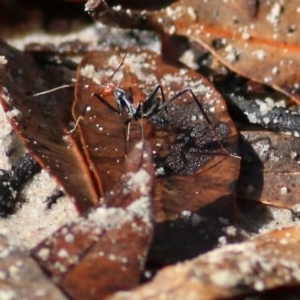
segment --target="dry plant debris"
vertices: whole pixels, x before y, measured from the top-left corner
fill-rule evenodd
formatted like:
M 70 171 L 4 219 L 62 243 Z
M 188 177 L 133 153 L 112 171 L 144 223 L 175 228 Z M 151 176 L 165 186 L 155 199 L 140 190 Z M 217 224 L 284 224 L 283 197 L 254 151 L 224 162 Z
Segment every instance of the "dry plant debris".
M 211 52 L 227 66 L 236 72 L 254 80 L 271 86 L 292 98 L 295 102 L 300 103 L 299 84 L 300 78 L 299 67 L 299 31 L 297 27 L 300 9 L 298 0 L 287 1 L 233 1 L 221 3 L 217 0 L 210 1 L 202 0 L 180 0 L 169 3 L 163 2 L 158 6 L 155 2 L 149 10 L 134 5 L 127 1 L 119 1 L 110 7 L 104 0 L 92 0 L 87 2 L 86 9 L 95 19 L 108 24 L 117 24 L 122 27 L 151 28 L 160 31 L 165 35 L 177 35 L 184 36 L 200 44 Z
M 96 19 L 104 23 L 128 28 L 156 30 L 162 39 L 162 53 L 158 54 L 140 47 L 120 48 L 101 47 L 101 42 L 73 41 L 59 45 L 26 45 L 26 52 L 17 50 L 0 41 L 0 100 L 7 117 L 20 139 L 41 166 L 50 173 L 71 197 L 79 213 L 38 244 L 26 250 L 1 238 L 0 296 L 36 299 L 46 296 L 50 299 L 209 299 L 260 297 L 275 295 L 299 295 L 299 243 L 298 164 L 298 131 L 293 129 L 298 122 L 297 105 L 287 112 L 290 117 L 280 119 L 280 129 L 295 133 L 289 136 L 263 130 L 250 131 L 246 121 L 242 125 L 249 130 L 240 133 L 240 141 L 236 127 L 241 121 L 233 114 L 230 118 L 224 96 L 239 99 L 230 89 L 232 84 L 225 86 L 233 77 L 231 72 L 210 73 L 211 83 L 198 72 L 183 67 L 178 63 L 176 55 L 183 37 L 206 49 L 230 69 L 246 77 L 248 92 L 262 91 L 273 96 L 272 87 L 283 93 L 295 103 L 299 103 L 299 74 L 297 17 L 299 12 L 298 1 L 250 1 L 232 2 L 184 0 L 172 1 L 119 1 L 89 0 L 85 9 Z M 280 209 L 290 213 L 292 227 L 248 238 L 263 229 L 257 225 L 249 229 L 250 223 L 268 223 L 254 211 L 258 205 L 262 210 Z M 76 75 L 75 90 L 63 89 L 37 96 L 32 94 L 70 82 Z M 78 59 L 77 72 L 68 57 L 87 53 Z M 9 183 L 9 197 L 19 194 L 20 185 L 15 188 Z M 275 110 L 262 115 L 260 124 L 275 115 Z M 6 197 L 7 187 L 2 189 L 2 203 Z M 279 122 L 268 121 L 271 130 Z M 287 224 L 278 219 L 277 228 Z M 251 208 L 251 221 L 245 210 Z M 2 186 L 10 181 L 3 177 Z M 138 43 L 143 44 L 143 32 Z M 23 275 L 24 270 L 33 276 Z M 76 129 L 73 124 L 80 119 Z M 12 174 L 3 170 L 4 176 Z M 43 276 L 38 266 L 46 272 Z M 277 99 L 283 96 L 276 92 Z
M 131 299 L 135 300 L 152 299 L 172 299 L 178 300 L 183 298 L 195 300 L 224 299 L 231 299 L 237 296 L 243 296 L 252 295 L 270 289 L 286 286 L 299 286 L 300 274 L 300 258 L 297 250 L 299 246 L 299 228 L 287 228 L 287 229 L 275 231 L 258 237 L 246 242 L 234 245 L 229 245 L 200 256 L 192 260 L 168 267 L 159 272 L 153 281 L 130 292 L 120 292 L 108 299 Z

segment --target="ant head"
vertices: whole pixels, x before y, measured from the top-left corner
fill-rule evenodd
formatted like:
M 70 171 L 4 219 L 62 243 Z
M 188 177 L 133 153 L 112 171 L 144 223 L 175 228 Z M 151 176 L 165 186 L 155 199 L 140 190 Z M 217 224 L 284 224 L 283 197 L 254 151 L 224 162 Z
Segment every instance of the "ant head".
M 115 88 L 114 91 L 115 98 L 120 112 L 127 111 L 130 116 L 129 115 L 129 119 L 132 119 L 132 116 L 135 115 L 136 111 L 136 109 L 133 104 L 133 100 L 131 91 L 128 92 L 130 93 L 126 93 L 123 89 L 119 88 Z

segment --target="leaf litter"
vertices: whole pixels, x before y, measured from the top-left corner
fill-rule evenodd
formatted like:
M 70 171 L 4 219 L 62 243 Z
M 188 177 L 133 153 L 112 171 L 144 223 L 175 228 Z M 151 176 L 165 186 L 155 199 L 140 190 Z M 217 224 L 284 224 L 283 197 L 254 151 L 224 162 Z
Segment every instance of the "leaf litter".
M 126 28 L 136 27 L 157 30 L 168 36 L 173 35 L 185 36 L 207 49 L 228 67 L 236 72 L 254 80 L 271 86 L 299 103 L 299 41 L 299 32 L 296 25 L 298 18 L 299 4 L 297 0 L 285 2 L 281 1 L 263 1 L 227 2 L 220 5 L 220 1 L 190 0 L 183 0 L 170 3 L 165 3 L 158 9 L 145 10 L 141 8 L 137 8 L 123 1 L 119 1 L 118 5 L 107 5 L 105 1 L 93 1 L 86 2 L 86 10 L 97 20 L 105 24 L 116 25 Z M 283 51 L 277 51 L 280 47 Z M 255 64 L 255 71 L 252 70 Z
M 271 285 L 266 284 L 262 279 L 259 283 L 259 279 L 254 285 L 253 282 L 253 281 L 248 282 L 250 290 L 251 290 L 251 287 L 255 293 L 261 291 L 261 289 L 267 288 Z M 225 281 L 222 281 L 222 277 L 224 280 L 224 272 L 221 274 L 217 272 L 212 274 L 215 275 L 215 280 L 213 280 L 214 284 L 222 283 L 223 282 L 224 283 Z M 188 212 L 184 211 L 181 214 L 185 216 L 185 220 L 187 220 L 189 218 L 188 216 L 194 217 L 193 223 L 197 222 L 196 217 L 195 219 L 195 214 L 190 214 L 189 210 Z M 196 291 L 192 289 L 191 289 L 183 295 L 185 295 L 185 297 L 188 295 L 190 299 L 194 299 L 192 297 L 196 295 L 196 296 L 199 294 L 194 294 L 192 293 Z M 284 233 L 283 231 L 283 234 L 287 234 L 293 236 L 291 237 L 296 237 L 297 235 L 297 231 L 296 233 L 295 229 L 285 231 L 288 233 Z M 279 237 L 278 241 L 275 241 L 275 243 L 273 248 L 276 249 L 277 247 L 277 242 L 284 244 L 287 240 L 282 240 L 280 235 L 277 237 Z M 279 283 L 278 282 L 276 286 L 284 286 L 287 284 L 283 281 Z M 174 281 L 174 273 L 172 269 L 172 280 L 168 280 L 167 283 L 170 283 Z M 126 293 L 123 293 L 123 295 L 129 297 L 129 298 L 133 297 L 133 294 L 128 293 L 127 296 Z M 161 288 L 156 286 L 154 289 L 159 292 L 159 291 L 163 293 Z M 64 253 L 62 250 L 60 253 L 60 256 L 64 257 Z M 220 240 L 220 246 L 222 242 L 223 244 L 223 239 L 221 239 L 222 236 L 221 236 L 219 242 Z M 288 244 L 291 243 L 292 245 L 293 241 L 288 239 Z M 175 294 L 177 290 L 178 292 L 179 290 L 175 288 L 174 288 L 173 290 Z M 180 269 L 180 265 L 176 265 L 177 269 Z M 250 248 L 250 252 L 252 256 L 253 252 Z M 260 55 L 261 54 L 257 53 L 257 57 L 260 57 Z M 292 273 L 290 268 L 287 272 Z M 295 155 L 291 155 L 295 158 L 297 157 Z M 206 225 L 207 230 L 209 226 L 210 225 Z M 266 237 L 263 237 L 261 238 L 266 240 Z M 267 276 L 270 276 L 270 273 L 267 273 Z M 230 246 L 228 249 L 229 253 L 230 251 Z M 284 253 L 287 251 L 283 250 L 282 252 Z M 260 257 L 257 261 L 261 261 Z M 250 278 L 254 277 L 251 274 Z M 203 236 L 205 233 L 205 231 L 203 231 Z M 177 274 L 180 274 L 179 270 Z M 229 231 L 229 226 L 228 228 L 228 233 Z M 226 241 L 226 239 L 225 235 L 224 237 Z M 225 249 L 224 251 L 226 251 L 225 246 L 224 250 Z M 273 255 L 274 253 L 272 252 L 271 254 Z M 219 274 L 221 276 L 216 276 Z M 289 280 L 289 279 L 287 276 L 286 278 Z M 280 189 L 280 190 L 284 192 L 284 191 Z M 246 251 L 245 249 L 245 253 L 247 253 Z M 293 265 L 291 262 L 291 266 Z M 158 276 L 158 280 L 160 279 Z M 188 287 L 188 283 L 186 286 Z M 240 290 L 242 293 L 244 292 Z M 172 294 L 172 290 L 170 293 Z M 122 295 L 118 295 L 118 296 L 122 296 Z M 225 274 L 227 274 L 226 271 Z M 217 285 L 213 286 L 216 287 L 216 286 Z M 237 279 L 239 282 L 238 278 Z M 293 281 L 288 281 L 291 282 Z M 297 280 L 296 283 L 297 285 Z

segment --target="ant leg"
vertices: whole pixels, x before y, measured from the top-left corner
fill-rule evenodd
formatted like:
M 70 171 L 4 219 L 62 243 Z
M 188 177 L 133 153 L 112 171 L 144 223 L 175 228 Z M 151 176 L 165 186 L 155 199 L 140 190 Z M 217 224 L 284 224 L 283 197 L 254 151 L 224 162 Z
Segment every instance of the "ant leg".
M 163 109 L 167 106 L 172 102 L 179 98 L 186 93 L 190 93 L 192 95 L 193 99 L 197 105 L 201 112 L 208 124 L 212 125 L 212 123 L 207 116 L 206 112 L 204 110 L 202 105 L 199 100 L 194 93 L 190 88 L 185 88 L 177 93 L 172 97 L 162 104 L 159 108 L 159 110 Z
M 141 131 L 142 139 L 142 143 L 144 143 L 144 131 L 143 116 L 143 103 L 141 103 Z
M 107 100 L 100 95 L 96 93 L 93 93 L 91 97 L 91 98 L 94 97 L 98 99 L 96 100 L 99 100 L 102 104 L 106 105 L 109 109 L 118 114 L 120 114 L 120 110 L 114 107 L 110 104 L 109 103 Z M 90 99 L 89 103 L 91 101 Z
M 213 125 L 211 121 L 209 119 L 202 105 L 199 100 L 194 93 L 190 88 L 185 88 L 177 93 L 160 106 L 159 109 L 160 110 L 164 108 L 170 104 L 172 102 L 179 98 L 183 95 L 187 93 L 190 93 L 193 99 L 197 105 L 203 116 L 208 124 L 212 126 Z
M 88 106 L 89 107 L 92 97 L 93 99 L 94 94 L 94 93 L 90 95 L 89 99 L 84 107 L 84 108 L 78 117 L 76 121 L 74 126 L 73 127 L 68 133 L 71 134 L 76 130 L 79 124 L 79 123 L 85 114 L 87 110 Z
M 154 114 L 159 110 L 162 105 L 161 106 L 161 101 L 165 103 L 166 103 L 166 99 L 164 94 L 162 86 L 159 84 L 154 88 L 150 94 L 143 103 L 144 111 L 143 109 L 143 114 L 145 117 L 149 117 Z M 162 99 L 160 101 L 157 96 L 156 96 L 160 91 Z M 138 111 L 141 117 L 141 105 L 139 105 Z M 165 105 L 164 108 L 166 108 Z
M 71 84 L 67 84 L 57 87 L 41 92 L 33 94 L 32 97 L 36 97 L 50 93 L 63 89 L 71 87 L 75 87 L 76 85 L 76 83 L 72 84 L 71 82 Z
M 153 90 L 149 96 L 148 96 L 146 101 L 145 102 L 149 99 L 153 99 L 154 97 L 158 92 L 159 90 L 160 92 L 162 97 L 162 101 L 165 102 L 166 102 L 165 97 L 162 86 L 159 83 Z
M 193 89 L 187 88 L 185 89 L 184 89 L 175 95 L 169 100 L 172 101 L 176 99 L 181 96 L 182 95 L 186 93 L 190 93 L 192 95 L 193 99 L 197 105 L 206 121 L 209 125 L 213 126 L 212 122 L 211 122 L 206 113 L 202 105 L 197 97 L 192 90 Z M 174 97 L 175 99 L 173 99 Z
M 96 93 L 92 93 L 89 98 L 89 99 L 84 107 L 84 108 L 78 117 L 73 128 L 69 131 L 70 134 L 74 132 L 79 124 L 79 123 L 84 116 L 91 102 L 94 97 L 98 100 L 103 104 L 105 105 L 110 109 L 115 112 L 119 114 L 120 112 L 119 110 L 115 108 L 110 104 L 109 104 L 107 100 L 105 99 L 100 95 Z
M 130 118 L 123 124 L 126 125 L 126 128 L 124 128 L 124 135 L 123 133 L 124 138 L 125 150 L 125 154 L 126 156 L 128 152 L 127 149 L 127 143 L 129 142 L 130 130 L 131 121 L 132 119 Z
M 131 122 L 129 122 L 125 125 L 127 125 L 126 140 L 126 142 L 130 142 L 129 141 L 130 132 Z
M 125 140 L 125 155 L 127 155 L 127 144 L 129 141 L 130 136 L 130 132 L 131 122 L 133 118 L 129 118 L 125 121 L 124 125 L 126 125 L 126 130 L 125 128 L 126 134 L 124 134 L 124 138 L 125 136 L 127 137 L 123 139 Z M 141 103 L 139 104 L 141 115 L 141 119 L 140 117 L 141 123 L 141 127 L 142 143 L 144 146 L 144 127 L 143 118 L 144 120 L 143 111 L 143 103 Z
M 241 159 L 241 157 L 239 155 L 230 153 L 224 146 L 222 142 L 218 137 L 212 123 L 209 119 L 205 111 L 204 110 L 202 105 L 199 100 L 194 93 L 190 88 L 188 88 L 184 90 L 186 91 L 184 92 L 190 92 L 194 100 L 198 106 L 204 117 L 211 128 L 212 129 L 215 136 L 217 140 L 219 145 L 220 145 L 221 149 L 231 156 L 237 158 Z

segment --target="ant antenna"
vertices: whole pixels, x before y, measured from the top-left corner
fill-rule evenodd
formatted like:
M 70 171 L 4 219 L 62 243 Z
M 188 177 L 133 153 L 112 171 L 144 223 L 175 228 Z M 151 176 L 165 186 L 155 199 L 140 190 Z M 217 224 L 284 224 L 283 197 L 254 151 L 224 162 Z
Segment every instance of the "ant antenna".
M 100 94 L 104 95 L 104 96 L 110 93 L 115 89 L 115 85 L 114 84 L 110 82 L 117 72 L 120 70 L 124 63 L 128 52 L 126 52 L 121 62 L 118 66 L 114 71 L 102 88 L 100 90 Z M 33 94 L 32 96 L 35 97 L 41 96 L 50 93 L 67 88 L 74 87 L 75 87 L 79 84 L 77 83 L 70 83 L 72 84 L 67 84 L 56 87 L 48 90 Z M 70 134 L 72 134 L 77 128 L 84 115 L 86 112 L 95 93 L 93 93 L 90 97 L 76 121 L 73 128 L 67 132 Z M 93 85 L 98 86 L 100 85 L 96 83 L 94 84 L 89 84 L 90 86 Z M 81 85 L 85 85 L 87 84 L 83 84 Z
M 76 87 L 77 83 L 69 83 L 71 84 L 67 84 L 56 87 L 51 89 L 36 93 L 31 96 L 36 97 L 50 93 L 63 89 L 71 87 Z M 108 82 L 109 82 L 120 69 L 124 63 L 126 57 L 128 53 L 125 53 L 124 57 L 123 57 L 122 61 L 117 68 L 109 78 L 107 81 Z M 108 89 L 109 84 L 110 83 L 106 83 L 103 89 L 105 95 L 105 90 L 107 90 L 107 93 L 112 90 L 112 88 Z M 97 84 L 94 84 L 98 86 L 99 84 L 95 83 Z M 84 85 L 86 84 L 81 84 Z M 89 84 L 92 85 L 93 85 L 93 84 Z
M 41 92 L 33 94 L 33 95 L 31 96 L 36 97 L 50 93 L 63 89 L 71 87 L 75 87 L 76 85 L 76 83 L 72 83 L 74 84 L 67 84 L 57 87 Z
M 128 53 L 129 52 L 126 52 L 121 62 L 117 68 L 116 69 L 111 76 L 110 76 L 108 81 L 110 81 L 114 76 L 120 69 L 123 65 L 125 61 L 126 57 Z

